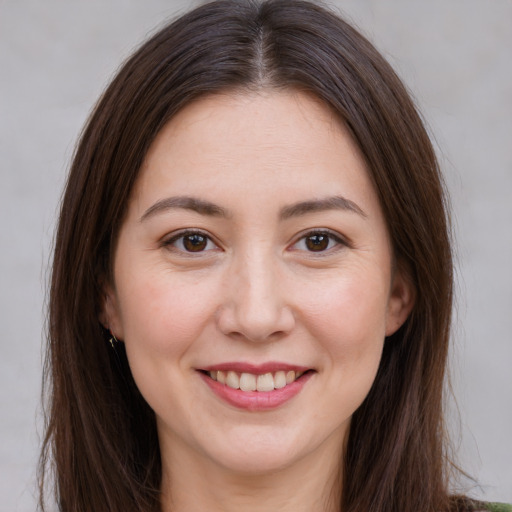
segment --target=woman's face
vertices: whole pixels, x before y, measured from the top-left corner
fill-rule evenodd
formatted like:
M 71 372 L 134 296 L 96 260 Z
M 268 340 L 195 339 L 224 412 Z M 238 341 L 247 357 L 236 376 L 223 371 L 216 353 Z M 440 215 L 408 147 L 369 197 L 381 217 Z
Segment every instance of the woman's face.
M 267 91 L 260 93 L 212 95 L 187 106 L 165 126 L 151 147 L 136 183 L 116 247 L 113 285 L 108 288 L 103 317 L 114 334 L 125 342 L 129 364 L 138 387 L 156 415 L 164 466 L 169 453 L 174 460 L 240 472 L 259 473 L 290 467 L 301 462 L 325 464 L 339 459 L 352 414 L 364 400 L 375 378 L 385 338 L 403 323 L 412 305 L 411 291 L 399 272 L 393 272 L 391 245 L 383 216 L 363 159 L 348 132 L 327 107 L 304 93 Z

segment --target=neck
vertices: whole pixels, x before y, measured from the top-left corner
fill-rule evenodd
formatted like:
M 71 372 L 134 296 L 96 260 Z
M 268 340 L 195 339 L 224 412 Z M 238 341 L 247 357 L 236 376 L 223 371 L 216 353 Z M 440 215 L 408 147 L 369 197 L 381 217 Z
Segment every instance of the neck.
M 340 446 L 333 447 L 329 442 L 324 450 L 318 451 L 288 466 L 263 473 L 233 471 L 204 458 L 199 454 L 193 454 L 174 445 L 171 458 L 166 458 L 163 450 L 162 512 L 191 512 L 208 510 L 210 512 L 261 512 L 271 510 L 283 512 L 340 512 L 341 478 L 340 464 L 342 451 Z

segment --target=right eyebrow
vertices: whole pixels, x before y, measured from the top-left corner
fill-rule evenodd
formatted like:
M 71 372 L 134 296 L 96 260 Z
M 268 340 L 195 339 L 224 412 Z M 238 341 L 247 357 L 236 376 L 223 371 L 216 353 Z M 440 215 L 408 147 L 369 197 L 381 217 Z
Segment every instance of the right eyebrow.
M 182 209 L 191 210 L 202 215 L 220 217 L 226 218 L 230 216 L 227 210 L 216 204 L 196 198 L 188 196 L 174 196 L 159 200 L 147 209 L 143 214 L 139 220 L 142 222 L 155 215 L 171 209 Z

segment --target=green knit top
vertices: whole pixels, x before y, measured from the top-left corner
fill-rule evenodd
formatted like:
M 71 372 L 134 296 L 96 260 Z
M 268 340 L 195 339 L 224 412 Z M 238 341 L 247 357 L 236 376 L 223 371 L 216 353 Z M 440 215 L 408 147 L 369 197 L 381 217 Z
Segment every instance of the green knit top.
M 487 503 L 486 506 L 488 511 L 491 512 L 512 512 L 512 505 L 501 503 Z

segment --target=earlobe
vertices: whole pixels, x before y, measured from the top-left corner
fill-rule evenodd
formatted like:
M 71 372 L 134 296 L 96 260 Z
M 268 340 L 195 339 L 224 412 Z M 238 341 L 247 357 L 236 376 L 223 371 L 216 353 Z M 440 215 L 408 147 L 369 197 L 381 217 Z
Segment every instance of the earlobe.
M 99 320 L 105 329 L 109 330 L 113 336 L 119 340 L 124 339 L 117 298 L 111 285 L 105 285 L 103 288 L 103 292 L 101 308 L 99 316 Z
M 402 271 L 397 270 L 394 275 L 389 299 L 386 323 L 386 336 L 390 336 L 396 332 L 405 322 L 414 307 L 415 299 L 415 289 L 410 279 Z

